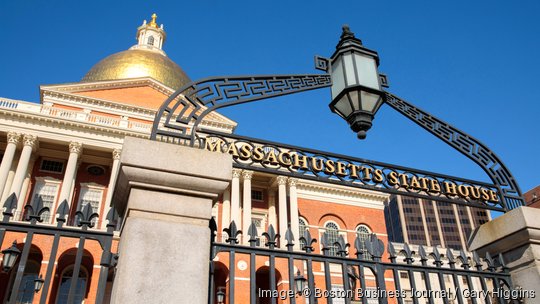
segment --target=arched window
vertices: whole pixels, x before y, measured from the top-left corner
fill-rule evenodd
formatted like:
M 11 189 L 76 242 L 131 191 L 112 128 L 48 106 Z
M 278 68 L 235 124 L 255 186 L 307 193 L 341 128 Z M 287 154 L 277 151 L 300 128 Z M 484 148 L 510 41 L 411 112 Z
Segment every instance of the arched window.
M 57 300 L 57 304 L 62 304 L 67 303 L 69 294 L 70 286 L 71 285 L 74 267 L 70 266 L 63 271 L 58 291 Z M 81 266 L 77 280 L 76 285 L 74 296 L 74 303 L 79 304 L 83 302 L 85 296 L 88 279 L 88 274 L 85 268 Z
M 302 249 L 304 247 L 305 243 L 305 241 L 299 239 L 304 235 L 304 232 L 308 229 L 308 225 L 306 220 L 302 218 L 299 218 L 299 232 L 298 236 L 300 244 L 300 248 Z
M 368 253 L 366 248 L 365 247 L 363 242 L 368 239 L 371 233 L 370 229 L 365 225 L 360 224 L 356 229 L 357 235 L 360 240 L 363 247 L 362 250 L 364 259 L 368 260 L 372 260 L 372 256 Z
M 34 288 L 35 284 L 34 281 L 38 276 L 40 268 L 40 263 L 34 260 L 28 260 L 26 264 L 24 272 L 21 283 L 19 287 L 17 299 L 16 303 L 20 303 L 24 304 L 33 302 L 35 292 Z
M 148 39 L 147 44 L 150 45 L 154 45 L 154 37 L 152 36 L 151 35 Z
M 303 237 L 304 231 L 308 230 L 308 226 L 307 221 L 303 218 L 299 218 L 299 234 L 300 238 L 302 235 Z
M 336 223 L 332 222 L 328 222 L 325 226 L 326 234 L 327 234 L 328 242 L 330 250 L 329 251 L 329 255 L 333 256 L 337 256 L 337 250 L 338 250 L 337 246 L 333 244 L 338 241 L 339 235 L 339 227 Z

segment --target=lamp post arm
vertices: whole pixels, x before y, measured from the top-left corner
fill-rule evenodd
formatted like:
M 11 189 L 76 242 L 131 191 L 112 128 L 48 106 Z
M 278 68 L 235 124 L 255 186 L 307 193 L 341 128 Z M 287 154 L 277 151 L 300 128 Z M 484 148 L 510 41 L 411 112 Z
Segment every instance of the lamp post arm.
M 498 188 L 504 208 L 508 210 L 516 208 L 525 204 L 521 191 L 514 177 L 497 155 L 485 145 L 475 138 L 458 129 L 426 112 L 390 93 L 386 92 L 386 98 L 385 102 L 394 109 L 470 159 L 482 168 Z
M 305 75 L 273 75 L 251 76 L 217 77 L 203 79 L 190 83 L 173 93 L 160 107 L 155 117 L 151 135 L 151 139 L 156 140 L 158 136 L 165 141 L 169 140 L 175 142 L 194 146 L 199 126 L 205 116 L 216 109 L 229 106 L 316 89 L 330 87 L 332 83 L 329 74 L 307 74 Z

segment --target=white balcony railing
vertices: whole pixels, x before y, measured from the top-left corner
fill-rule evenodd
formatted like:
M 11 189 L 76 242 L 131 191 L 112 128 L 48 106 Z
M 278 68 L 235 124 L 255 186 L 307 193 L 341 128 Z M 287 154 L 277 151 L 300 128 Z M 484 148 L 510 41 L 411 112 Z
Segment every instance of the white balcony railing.
M 90 113 L 86 113 L 82 111 L 71 110 L 34 103 L 22 101 L 3 98 L 0 98 L 0 109 L 8 109 L 19 112 L 39 114 L 62 119 L 89 123 L 102 126 L 123 129 L 135 132 L 150 133 L 152 126 L 151 122 L 130 121 L 129 117 L 119 118 Z

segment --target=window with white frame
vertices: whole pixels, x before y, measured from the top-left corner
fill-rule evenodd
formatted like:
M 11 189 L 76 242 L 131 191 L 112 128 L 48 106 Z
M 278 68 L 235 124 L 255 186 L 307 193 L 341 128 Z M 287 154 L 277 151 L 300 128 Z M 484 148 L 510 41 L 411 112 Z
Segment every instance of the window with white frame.
M 329 222 L 325 224 L 325 230 L 330 250 L 329 251 L 329 255 L 333 256 L 337 256 L 337 253 L 338 249 L 336 245 L 333 244 L 338 241 L 339 237 L 339 227 L 336 223 L 332 222 Z
M 251 220 L 257 229 L 257 234 L 259 235 L 263 235 L 261 234 L 267 230 L 265 228 L 266 224 L 266 219 L 267 215 L 264 213 L 258 213 L 254 212 L 253 211 Z M 262 237 L 259 237 L 259 246 L 261 247 L 265 247 L 266 242 L 266 238 L 264 236 L 260 236 Z M 250 237 L 247 234 L 246 235 L 246 237 Z
M 38 177 L 36 180 L 36 184 L 34 188 L 33 195 L 31 204 L 37 201 L 40 197 L 43 203 L 43 207 L 48 207 L 49 211 L 44 212 L 41 216 L 44 223 L 50 223 L 52 220 L 52 214 L 54 214 L 54 205 L 56 201 L 60 184 L 60 180 L 50 178 L 46 178 Z
M 299 236 L 298 236 L 300 244 L 300 248 L 303 248 L 305 245 L 305 241 L 302 239 L 299 238 L 303 237 L 305 231 L 308 230 L 308 226 L 307 221 L 303 218 L 300 217 L 299 220 Z
M 263 201 L 264 199 L 263 191 L 262 190 L 254 189 L 252 190 L 251 191 L 251 196 L 253 201 Z
M 41 162 L 40 167 L 40 171 L 44 172 L 61 173 L 63 172 L 64 167 L 64 163 L 63 161 L 48 159 L 42 159 Z
M 372 260 L 372 257 L 368 252 L 364 244 L 364 240 L 365 242 L 369 237 L 371 233 L 370 229 L 365 225 L 361 224 L 356 229 L 356 231 L 357 235 L 361 242 L 362 250 L 364 259 L 368 260 Z
M 99 187 L 86 184 L 82 184 L 81 191 L 79 197 L 78 210 L 81 211 L 86 205 L 90 204 L 93 212 L 98 213 L 100 212 L 100 205 L 102 200 L 103 194 L 103 187 Z M 97 218 L 94 218 L 91 222 L 95 225 L 97 222 Z

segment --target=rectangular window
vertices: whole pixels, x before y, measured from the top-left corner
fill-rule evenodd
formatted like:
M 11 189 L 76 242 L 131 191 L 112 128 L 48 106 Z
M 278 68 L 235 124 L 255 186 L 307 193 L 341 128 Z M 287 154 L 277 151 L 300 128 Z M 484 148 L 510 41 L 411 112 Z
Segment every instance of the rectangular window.
M 43 159 L 41 163 L 40 170 L 41 171 L 48 172 L 61 173 L 63 172 L 64 162 L 60 161 L 51 160 L 47 159 Z
M 266 214 L 258 213 L 252 213 L 252 217 L 251 220 L 257 229 L 257 232 L 260 237 L 258 237 L 259 243 L 258 241 L 258 246 L 263 247 L 265 247 L 266 241 L 266 237 L 260 235 L 267 230 L 265 228 L 266 224 Z M 246 237 L 248 237 L 246 232 Z
M 103 193 L 103 189 L 98 189 L 86 187 L 82 187 L 81 192 L 79 198 L 78 211 L 82 210 L 86 205 L 90 204 L 93 212 L 99 214 L 100 210 L 100 206 L 102 199 Z M 92 222 L 95 226 L 97 223 L 97 218 L 93 218 Z M 99 216 L 102 217 L 104 216 Z
M 44 223 L 51 223 L 52 217 L 54 213 L 54 206 L 58 192 L 59 184 L 57 183 L 49 183 L 45 181 L 38 181 L 34 189 L 34 194 L 32 198 L 32 203 L 36 202 L 40 197 L 43 203 L 43 207 L 48 207 L 50 211 L 47 211 L 42 214 L 42 218 Z
M 264 200 L 263 191 L 261 190 L 252 190 L 251 192 L 252 200 L 257 201 L 262 201 Z

